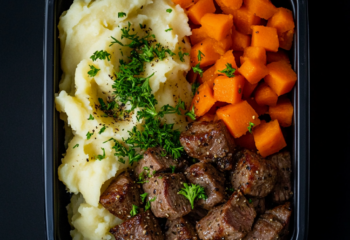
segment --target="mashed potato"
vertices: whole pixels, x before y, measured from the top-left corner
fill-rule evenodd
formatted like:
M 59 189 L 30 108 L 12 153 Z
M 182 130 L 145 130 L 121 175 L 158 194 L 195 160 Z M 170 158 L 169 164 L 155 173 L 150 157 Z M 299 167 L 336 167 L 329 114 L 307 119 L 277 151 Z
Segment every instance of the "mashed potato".
M 59 178 L 66 186 L 68 191 L 74 194 L 68 207 L 69 215 L 69 220 L 74 229 L 70 232 L 73 239 L 114 239 L 108 232 L 110 228 L 121 221 L 112 215 L 99 204 L 99 198 L 101 193 L 113 177 L 128 167 L 127 160 L 125 164 L 118 162 L 118 157 L 114 156 L 113 141 L 103 143 L 111 138 L 121 141 L 129 136 L 128 131 L 141 124 L 133 114 L 130 119 L 117 121 L 110 117 L 103 117 L 103 112 L 96 107 L 99 97 L 106 101 L 114 97 L 112 86 L 114 82 L 111 77 L 118 68 L 120 59 L 126 60 L 131 49 L 115 44 L 110 46 L 112 36 L 124 43 L 128 43 L 126 39 L 121 40 L 121 29 L 130 23 L 135 33 L 143 31 L 138 24 L 146 24 L 147 28 L 151 28 L 158 42 L 177 54 L 180 48 L 183 52 L 190 52 L 190 46 L 186 37 L 191 34 L 187 17 L 182 8 L 176 6 L 169 0 L 75 0 L 70 9 L 62 14 L 58 27 L 61 46 L 61 65 L 63 72 L 62 79 L 60 83 L 60 91 L 56 96 L 55 102 L 61 118 L 65 123 L 67 151 L 58 170 Z M 150 85 L 155 96 L 159 103 L 158 108 L 166 104 L 175 106 L 179 99 L 183 100 L 188 107 L 192 98 L 191 88 L 185 78 L 186 72 L 190 69 L 189 58 L 185 55 L 185 61 L 181 62 L 178 55 L 171 57 L 167 57 L 162 61 L 154 61 L 146 64 L 144 76 L 148 76 L 155 73 L 150 80 Z M 175 129 L 183 130 L 186 125 L 185 116 L 173 115 L 166 115 L 166 123 L 175 123 Z M 97 60 L 93 62 L 90 58 L 94 51 L 105 50 L 111 54 L 111 60 Z M 87 73 L 90 69 L 89 64 L 101 70 L 94 77 L 89 77 Z M 96 155 L 103 155 L 103 147 L 105 154 L 105 158 L 101 160 L 96 160 Z M 126 16 L 118 18 L 118 12 L 124 12 Z M 94 134 L 87 140 L 87 133 Z M 165 11 L 169 8 L 173 9 L 171 13 Z M 100 130 L 105 127 L 105 131 L 99 134 Z M 90 114 L 94 119 L 88 121 Z M 172 31 L 164 31 L 172 27 Z

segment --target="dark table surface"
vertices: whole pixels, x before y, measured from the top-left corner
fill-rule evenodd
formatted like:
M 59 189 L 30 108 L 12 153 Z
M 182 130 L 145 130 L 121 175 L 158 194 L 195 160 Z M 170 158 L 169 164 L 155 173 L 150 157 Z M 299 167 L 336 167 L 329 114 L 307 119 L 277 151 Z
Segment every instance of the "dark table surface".
M 44 0 L 27 1 L 21 0 L 1 1 L 0 14 L 0 30 L 1 82 L 0 93 L 1 111 L 0 124 L 1 128 L 0 183 L 0 239 L 29 239 L 40 240 L 45 239 L 44 196 L 42 146 L 43 48 Z M 310 37 L 312 72 L 312 103 L 311 122 L 313 141 L 311 190 L 309 239 L 336 239 L 350 239 L 347 232 L 350 222 L 349 217 L 350 211 L 347 205 L 349 201 L 350 133 L 349 117 L 350 103 L 348 88 L 350 63 L 347 33 L 348 29 L 350 4 L 348 1 L 338 0 L 336 5 L 328 1 L 309 1 Z

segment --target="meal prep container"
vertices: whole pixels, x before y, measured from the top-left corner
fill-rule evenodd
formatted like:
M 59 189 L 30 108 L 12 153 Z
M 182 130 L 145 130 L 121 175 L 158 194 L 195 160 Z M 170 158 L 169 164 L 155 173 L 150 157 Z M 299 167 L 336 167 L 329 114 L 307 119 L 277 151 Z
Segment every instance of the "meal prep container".
M 44 56 L 44 82 L 43 105 L 43 145 L 45 184 L 45 201 L 46 235 L 48 240 L 64 240 L 71 239 L 69 232 L 71 228 L 68 222 L 66 206 L 69 202 L 70 196 L 66 191 L 63 183 L 59 181 L 57 169 L 61 162 L 62 155 L 65 151 L 63 122 L 59 118 L 59 113 L 55 110 L 54 99 L 55 93 L 58 93 L 58 85 L 62 74 L 60 66 L 60 45 L 57 26 L 59 18 L 63 11 L 68 10 L 73 1 L 71 0 L 46 0 L 45 13 Z M 293 91 L 290 96 L 294 105 L 294 114 L 293 125 L 290 129 L 290 137 L 287 141 L 290 150 L 292 154 L 292 162 L 293 168 L 292 177 L 293 189 L 294 194 L 291 200 L 292 204 L 293 212 L 290 224 L 290 237 L 287 239 L 300 240 L 307 239 L 309 212 L 309 187 L 310 141 L 310 130 L 309 126 L 310 116 L 310 89 L 309 66 L 309 50 L 307 5 L 307 1 L 303 0 L 272 0 L 275 6 L 288 8 L 293 11 L 295 23 L 295 33 L 293 46 L 293 50 L 290 54 L 294 69 L 297 73 L 298 79 Z

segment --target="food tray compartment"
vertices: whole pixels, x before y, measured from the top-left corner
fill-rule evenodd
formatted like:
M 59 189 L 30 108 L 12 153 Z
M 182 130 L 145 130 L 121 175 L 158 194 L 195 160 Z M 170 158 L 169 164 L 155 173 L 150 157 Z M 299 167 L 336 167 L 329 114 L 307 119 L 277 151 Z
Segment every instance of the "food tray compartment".
M 71 0 L 46 0 L 45 12 L 44 47 L 43 51 L 44 75 L 43 110 L 43 145 L 45 184 L 45 205 L 46 237 L 50 240 L 62 240 L 71 239 L 69 232 L 71 228 L 68 222 L 66 206 L 69 202 L 70 196 L 66 191 L 64 184 L 58 180 L 58 176 L 57 169 L 60 164 L 62 155 L 65 151 L 63 122 L 59 119 L 59 115 L 54 106 L 54 96 L 57 91 L 62 72 L 60 66 L 60 45 L 57 26 L 59 18 L 63 11 L 68 10 L 73 1 Z M 309 181 L 310 141 L 309 118 L 310 106 L 309 73 L 309 52 L 307 2 L 300 0 L 272 0 L 273 4 L 278 7 L 284 7 L 293 11 L 296 28 L 293 46 L 293 51 L 290 52 L 291 61 L 298 77 L 298 80 L 291 95 L 294 111 L 293 126 L 289 129 L 287 142 L 292 155 L 292 163 L 293 167 L 292 178 L 293 190 L 294 194 L 291 200 L 293 211 L 290 228 L 290 236 L 286 239 L 300 240 L 307 239 L 309 212 Z

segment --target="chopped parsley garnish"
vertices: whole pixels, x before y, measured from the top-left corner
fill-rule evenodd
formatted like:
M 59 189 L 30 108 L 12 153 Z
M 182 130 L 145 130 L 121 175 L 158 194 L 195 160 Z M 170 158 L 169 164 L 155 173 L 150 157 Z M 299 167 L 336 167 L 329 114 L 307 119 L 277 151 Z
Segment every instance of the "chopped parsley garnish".
M 202 56 L 204 57 L 205 56 L 199 49 L 197 57 L 199 62 L 200 60 L 201 62 Z
M 233 189 L 232 187 L 228 189 L 228 191 L 233 192 L 234 192 L 234 187 Z
M 150 168 L 146 166 L 142 168 L 145 170 L 150 170 Z
M 78 145 L 80 144 L 77 144 L 73 146 L 73 149 L 80 146 Z
M 145 207 L 145 211 L 148 211 L 146 210 L 150 209 L 151 205 L 151 201 L 152 202 L 156 200 L 156 196 L 153 197 L 155 198 L 153 198 L 146 203 Z
M 185 52 L 184 54 L 181 50 L 181 47 L 179 47 L 179 51 L 178 54 L 181 62 L 184 62 L 185 61 L 184 58 L 185 55 L 189 56 L 189 53 Z
M 193 105 L 191 111 L 187 112 L 186 113 L 185 115 L 189 117 L 193 120 L 196 120 L 196 115 L 195 114 L 194 107 Z
M 100 69 L 98 69 L 92 65 L 88 65 L 90 66 L 90 71 L 88 71 L 89 78 L 90 77 L 92 77 L 96 76 L 96 75 Z
M 146 197 L 147 197 L 148 193 L 144 193 L 140 195 L 141 199 L 142 204 L 144 202 Z
M 87 119 L 90 120 L 94 120 L 94 117 L 90 114 L 89 118 Z
M 241 88 L 239 88 L 238 91 L 239 94 L 241 94 Z
M 102 98 L 98 98 L 98 100 L 100 104 L 101 110 L 107 110 L 107 106 L 106 105 Z
M 158 176 L 158 179 L 162 179 L 163 177 L 162 176 Z
M 122 12 L 118 12 L 118 18 L 122 18 L 122 17 L 126 16 L 126 13 Z
M 118 161 L 119 162 L 125 164 L 125 160 L 123 158 L 119 158 Z
M 192 67 L 194 73 L 196 73 L 200 74 L 201 78 L 203 75 L 203 71 L 200 67 L 200 65 L 198 62 L 198 65 L 197 63 L 195 67 Z
M 252 133 L 252 128 L 256 125 L 254 123 L 250 122 L 249 121 L 249 126 L 247 127 L 249 132 Z
M 112 36 L 111 37 L 113 40 L 109 46 L 111 46 L 116 43 L 117 43 L 122 46 L 124 46 L 122 43 Z
M 165 32 L 167 32 L 173 30 L 173 28 L 168 28 L 170 29 L 166 29 Z
M 101 160 L 105 158 L 105 149 L 104 148 L 100 148 L 103 150 L 103 155 L 99 155 L 98 154 L 97 159 L 101 161 Z
M 234 73 L 235 73 L 235 69 L 232 66 L 232 64 L 228 63 L 226 64 L 226 68 L 222 70 L 219 70 L 219 72 L 224 73 L 227 77 L 231 78 L 235 76 Z
M 147 28 L 146 27 L 146 25 L 141 26 L 143 25 L 140 23 L 139 25 L 141 29 Z
M 166 12 L 171 13 L 172 11 L 172 9 L 167 9 Z
M 194 82 L 191 87 L 191 89 L 194 97 L 195 93 L 196 95 L 197 90 L 200 85 L 198 82 Z
M 103 133 L 106 129 L 106 127 L 104 126 L 100 129 L 99 134 Z
M 249 198 L 248 201 L 250 203 L 252 203 L 252 199 Z
M 106 51 L 101 50 L 99 51 L 95 51 L 93 55 L 90 58 L 94 61 L 98 60 L 96 59 L 105 60 L 107 58 L 108 61 L 110 61 L 110 57 L 112 55 L 110 54 Z
M 182 188 L 178 193 L 178 194 L 182 194 L 184 196 L 190 201 L 192 210 L 194 207 L 194 201 L 197 199 L 207 199 L 207 197 L 206 195 L 203 187 L 195 184 L 191 184 L 191 186 L 188 186 L 187 182 L 182 184 L 186 187 L 184 188 Z
M 120 157 L 128 157 L 129 159 L 129 164 L 132 166 L 134 162 L 138 162 L 143 156 L 139 154 L 136 153 L 135 149 L 128 149 L 125 147 L 120 143 L 116 141 L 115 142 L 115 146 L 112 148 L 114 149 L 116 153 L 113 155 Z
M 173 174 L 174 172 L 175 174 L 176 166 L 172 166 L 171 164 L 170 169 L 171 167 L 171 171 Z
M 136 216 L 134 215 L 138 214 L 138 209 L 139 207 L 133 204 L 132 206 L 132 210 L 130 212 L 131 217 Z
M 89 133 L 91 132 L 87 132 L 86 137 L 87 135 L 87 140 L 89 140 L 94 133 L 95 132 Z

